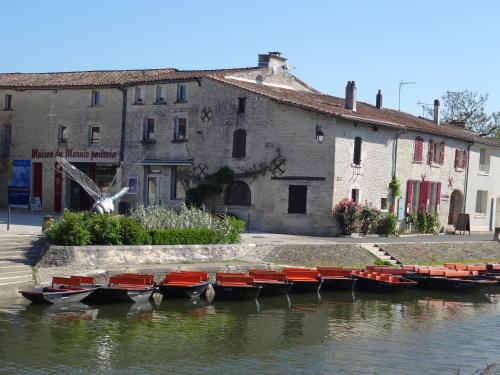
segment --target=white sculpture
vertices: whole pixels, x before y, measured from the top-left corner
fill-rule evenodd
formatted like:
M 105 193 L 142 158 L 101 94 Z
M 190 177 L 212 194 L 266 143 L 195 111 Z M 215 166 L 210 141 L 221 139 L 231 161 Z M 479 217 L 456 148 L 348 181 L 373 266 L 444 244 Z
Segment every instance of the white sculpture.
M 119 176 L 122 166 L 119 167 L 113 179 L 109 188 L 106 192 L 102 192 L 93 180 L 65 159 L 60 157 L 56 157 L 56 161 L 60 164 L 65 174 L 76 182 L 93 198 L 95 202 L 92 208 L 92 210 L 100 214 L 110 214 L 115 211 L 115 206 L 114 202 L 119 200 L 124 195 L 128 192 L 129 188 L 125 187 L 113 194 L 118 185 Z

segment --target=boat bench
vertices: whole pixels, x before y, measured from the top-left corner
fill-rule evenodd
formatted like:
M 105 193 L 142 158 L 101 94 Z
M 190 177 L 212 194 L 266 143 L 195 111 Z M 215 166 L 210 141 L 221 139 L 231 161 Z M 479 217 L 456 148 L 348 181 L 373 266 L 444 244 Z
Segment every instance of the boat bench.
M 53 277 L 52 280 L 52 288 L 54 288 L 54 285 L 59 285 L 65 287 L 73 287 L 80 288 L 81 283 L 79 279 L 68 278 L 60 277 Z
M 117 286 L 144 286 L 149 285 L 146 278 L 135 277 L 129 276 L 125 277 L 123 276 L 114 276 L 109 278 L 109 285 L 112 286 L 112 285 Z
M 166 275 L 164 282 L 164 284 L 170 284 L 174 283 L 181 284 L 181 283 L 186 284 L 197 284 L 202 282 L 202 276 L 198 274 L 184 274 L 180 273 L 178 274 L 172 274 Z
M 286 274 L 282 272 L 266 271 L 254 270 L 250 270 L 249 273 L 252 276 L 257 280 L 257 279 L 262 280 L 272 281 L 287 282 L 287 276 Z

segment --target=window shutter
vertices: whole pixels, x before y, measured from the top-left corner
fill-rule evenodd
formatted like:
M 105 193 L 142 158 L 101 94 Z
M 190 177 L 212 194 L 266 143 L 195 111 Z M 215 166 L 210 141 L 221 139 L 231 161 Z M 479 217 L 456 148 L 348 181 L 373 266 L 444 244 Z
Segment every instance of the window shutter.
M 436 188 L 436 200 L 435 204 L 436 210 L 438 213 L 440 209 L 440 204 L 441 188 L 441 184 L 442 183 L 438 182 Z
M 362 138 L 360 137 L 355 137 L 354 142 L 354 150 L 353 163 L 356 165 L 360 165 L 361 163 L 361 154 L 362 142 Z
M 423 139 L 420 137 L 416 137 L 415 141 L 414 150 L 414 161 L 422 161 L 423 155 Z
M 429 204 L 430 192 L 431 185 L 430 182 L 426 181 L 422 181 L 420 184 L 420 192 L 419 207 L 419 211 L 424 210 L 422 211 L 427 211 L 427 208 Z
M 460 152 L 457 148 L 455 151 L 455 156 L 454 167 L 457 168 L 462 167 L 459 164 Z
M 411 212 L 412 201 L 413 195 L 413 182 L 412 180 L 408 180 L 407 183 L 406 202 L 406 213 L 408 216 Z
M 445 154 L 445 143 L 444 141 L 440 143 L 440 152 L 439 159 L 440 165 L 442 165 L 444 164 Z
M 465 150 L 463 151 L 462 168 L 466 169 L 468 161 L 469 153 L 469 152 Z
M 428 164 L 432 164 L 432 163 L 434 156 L 434 141 L 432 140 L 429 141 L 428 159 Z

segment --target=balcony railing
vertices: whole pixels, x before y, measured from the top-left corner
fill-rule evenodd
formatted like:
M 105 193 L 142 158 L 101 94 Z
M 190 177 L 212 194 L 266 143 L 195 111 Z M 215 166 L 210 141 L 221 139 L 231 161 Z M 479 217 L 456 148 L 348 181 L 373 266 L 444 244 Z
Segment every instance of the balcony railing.
M 482 173 L 489 174 L 490 172 L 490 165 L 488 164 L 479 164 L 479 172 Z

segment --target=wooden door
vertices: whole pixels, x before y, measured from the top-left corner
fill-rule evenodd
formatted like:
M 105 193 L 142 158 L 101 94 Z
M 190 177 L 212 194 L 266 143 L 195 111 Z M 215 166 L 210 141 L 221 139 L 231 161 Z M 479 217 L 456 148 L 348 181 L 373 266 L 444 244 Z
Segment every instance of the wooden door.
M 33 163 L 33 184 L 32 197 L 39 197 L 41 202 L 42 202 L 42 185 L 43 181 L 42 172 L 43 174 L 42 167 L 42 163 L 36 162 L 38 163 Z

